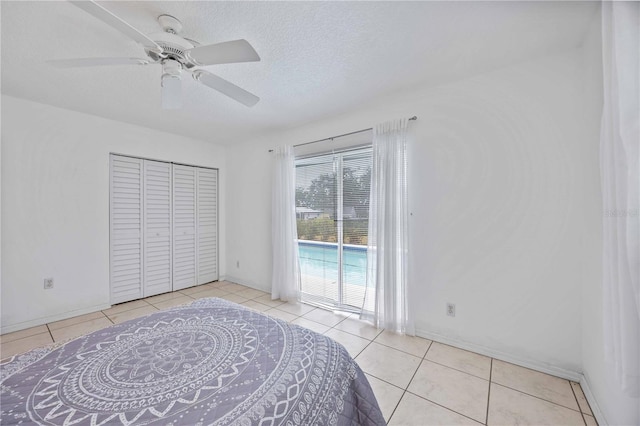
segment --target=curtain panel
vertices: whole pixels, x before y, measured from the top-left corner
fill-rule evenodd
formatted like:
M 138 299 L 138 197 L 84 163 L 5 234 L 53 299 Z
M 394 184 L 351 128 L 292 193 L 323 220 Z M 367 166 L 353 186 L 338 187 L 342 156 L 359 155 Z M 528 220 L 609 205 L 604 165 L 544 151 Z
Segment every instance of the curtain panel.
M 600 158 L 603 206 L 603 306 L 605 357 L 610 376 L 616 379 L 624 393 L 632 397 L 640 397 L 640 203 L 640 148 L 640 2 L 602 2 L 603 69 L 604 99 L 600 144 Z
M 411 335 L 415 334 L 413 321 L 409 307 L 409 296 L 407 291 L 408 221 L 407 176 L 407 156 L 406 145 L 407 141 L 408 119 L 402 119 L 379 124 L 373 130 L 373 161 L 370 197 L 369 223 L 367 257 L 367 272 L 365 298 L 361 318 L 372 322 L 377 327 L 400 333 Z
M 275 157 L 272 193 L 272 245 L 273 253 L 272 276 L 272 299 L 280 299 L 284 301 L 295 302 L 300 299 L 300 282 L 295 205 L 295 161 L 293 146 L 278 146 L 274 151 Z

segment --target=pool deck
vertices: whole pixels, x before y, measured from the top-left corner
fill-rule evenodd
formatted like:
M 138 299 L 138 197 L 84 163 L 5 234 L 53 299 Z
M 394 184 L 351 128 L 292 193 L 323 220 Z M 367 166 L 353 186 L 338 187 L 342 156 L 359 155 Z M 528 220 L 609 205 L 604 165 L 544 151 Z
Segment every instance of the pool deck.
M 302 292 L 315 295 L 333 300 L 338 300 L 338 287 L 337 280 L 325 278 L 309 275 L 301 274 L 301 282 Z M 363 303 L 366 289 L 365 286 L 346 283 L 343 283 L 344 303 L 352 306 L 361 307 Z

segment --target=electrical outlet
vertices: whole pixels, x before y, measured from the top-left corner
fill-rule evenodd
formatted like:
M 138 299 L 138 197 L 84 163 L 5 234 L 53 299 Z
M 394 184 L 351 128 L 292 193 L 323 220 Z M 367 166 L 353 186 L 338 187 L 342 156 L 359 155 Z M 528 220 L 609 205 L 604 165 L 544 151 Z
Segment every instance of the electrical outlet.
M 45 278 L 44 281 L 44 289 L 53 289 L 54 287 L 54 283 L 53 278 Z
M 237 260 L 236 267 L 239 268 L 240 268 L 240 264 L 239 260 Z
M 455 304 L 451 303 L 447 303 L 446 308 L 446 312 L 448 316 L 455 317 Z

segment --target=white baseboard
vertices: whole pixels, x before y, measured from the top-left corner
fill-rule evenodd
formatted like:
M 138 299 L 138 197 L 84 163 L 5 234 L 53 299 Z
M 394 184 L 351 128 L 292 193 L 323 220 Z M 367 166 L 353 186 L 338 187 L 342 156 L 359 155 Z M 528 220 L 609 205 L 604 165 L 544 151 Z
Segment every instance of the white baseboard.
M 496 350 L 492 348 L 449 337 L 444 335 L 423 330 L 416 330 L 416 335 L 425 338 L 467 350 L 527 368 L 570 380 L 576 382 L 580 382 L 583 376 L 580 372 L 575 371 L 551 365 L 527 358 Z
M 29 328 L 49 323 L 66 319 L 80 315 L 86 314 L 110 308 L 111 304 L 102 304 L 93 306 L 49 316 L 39 318 L 14 324 L 7 325 L 3 325 L 0 330 L 0 334 L 4 334 Z
M 270 293 L 272 289 L 266 289 L 261 285 L 249 280 L 247 280 L 229 275 L 225 275 L 224 277 L 218 278 L 222 281 L 227 281 L 242 285 L 258 290 Z
M 589 381 L 586 375 L 582 375 L 580 382 L 581 387 L 590 406 L 592 412 L 599 426 L 608 426 L 608 423 L 594 396 L 590 386 Z

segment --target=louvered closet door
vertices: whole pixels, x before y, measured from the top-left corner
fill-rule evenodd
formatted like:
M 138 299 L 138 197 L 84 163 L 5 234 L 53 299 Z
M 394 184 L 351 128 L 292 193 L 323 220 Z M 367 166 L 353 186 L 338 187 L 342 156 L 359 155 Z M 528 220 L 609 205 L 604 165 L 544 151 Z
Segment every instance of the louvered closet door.
M 198 270 L 198 284 L 202 284 L 213 281 L 218 279 L 218 272 L 217 261 L 218 257 L 217 246 L 217 190 L 218 186 L 217 177 L 217 170 L 197 168 L 197 246 L 198 260 L 197 264 Z
M 144 278 L 143 292 L 145 297 L 172 291 L 172 246 L 171 241 L 172 237 L 171 224 L 172 220 L 171 207 L 171 163 L 144 160 Z
M 143 213 L 142 197 L 143 185 L 143 161 L 138 159 L 111 155 L 110 160 L 110 263 L 111 303 L 114 304 L 135 299 L 142 297 L 143 267 L 143 229 L 142 225 Z
M 173 165 L 173 283 L 173 290 L 177 290 L 192 286 L 197 285 L 196 230 L 196 167 Z

